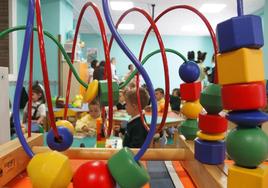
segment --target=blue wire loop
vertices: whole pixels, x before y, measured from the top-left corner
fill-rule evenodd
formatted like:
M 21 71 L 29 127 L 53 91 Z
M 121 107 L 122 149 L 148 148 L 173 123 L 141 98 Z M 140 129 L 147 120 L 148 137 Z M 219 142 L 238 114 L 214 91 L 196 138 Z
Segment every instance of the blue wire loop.
M 134 159 L 135 161 L 139 161 L 140 159 L 144 154 L 149 146 L 154 135 L 156 129 L 157 117 L 157 104 L 152 83 L 147 73 L 140 63 L 139 61 L 126 45 L 121 37 L 117 31 L 114 25 L 113 21 L 111 17 L 107 0 L 102 0 L 103 8 L 106 21 L 110 30 L 118 44 L 121 48 L 123 51 L 133 63 L 136 67 L 142 76 L 148 88 L 152 106 L 152 117 L 150 127 L 150 131 L 149 131 L 145 141 L 138 153 L 135 155 Z
M 243 16 L 244 14 L 243 4 L 243 0 L 237 0 L 237 12 L 238 16 Z
M 30 147 L 29 147 L 21 129 L 20 119 L 19 108 L 20 101 L 22 89 L 27 63 L 31 38 L 33 30 L 34 19 L 35 1 L 33 0 L 29 0 L 28 7 L 28 12 L 26 28 L 24 39 L 22 54 L 20 63 L 20 67 L 16 86 L 14 99 L 13 106 L 13 114 L 16 133 L 23 148 L 29 157 L 31 158 L 35 155 L 34 154 Z

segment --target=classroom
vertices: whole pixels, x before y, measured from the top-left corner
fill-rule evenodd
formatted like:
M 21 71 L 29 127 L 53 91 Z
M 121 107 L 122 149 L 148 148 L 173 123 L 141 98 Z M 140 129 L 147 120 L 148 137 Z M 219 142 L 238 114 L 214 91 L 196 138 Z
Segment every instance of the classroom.
M 268 78 L 268 0 L 207 0 L 201 1 L 185 0 L 26 0 L 0 0 L 0 102 L 0 187 L 11 188 L 141 188 L 268 188 L 268 106 L 267 102 Z

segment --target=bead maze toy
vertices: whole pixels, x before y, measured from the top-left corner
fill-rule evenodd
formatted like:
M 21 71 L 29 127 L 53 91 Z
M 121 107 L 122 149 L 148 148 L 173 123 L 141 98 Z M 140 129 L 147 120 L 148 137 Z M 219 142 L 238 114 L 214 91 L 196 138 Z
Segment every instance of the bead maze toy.
M 180 160 L 182 165 L 191 176 L 197 187 L 245 187 L 243 188 L 258 187 L 264 188 L 268 186 L 268 167 L 260 164 L 268 157 L 268 136 L 257 126 L 268 120 L 267 115 L 257 110 L 267 104 L 263 81 L 264 77 L 261 47 L 263 43 L 262 31 L 260 18 L 255 16 L 243 16 L 242 1 L 238 0 L 238 17 L 232 18 L 216 26 L 219 45 L 219 55 L 215 34 L 206 18 L 195 8 L 185 5 L 179 5 L 168 8 L 153 21 L 146 11 L 134 7 L 123 14 L 115 26 L 111 17 L 108 6 L 108 0 L 102 0 L 105 19 L 113 35 L 108 46 L 104 25 L 99 9 L 91 2 L 86 3 L 81 11 L 76 29 L 71 60 L 67 55 L 63 48 L 52 35 L 47 32 L 43 32 L 41 13 L 40 0 L 29 0 L 27 22 L 26 26 L 20 26 L 6 30 L 0 33 L 0 37 L 17 30 L 26 30 L 20 67 L 15 93 L 13 114 L 18 138 L 0 147 L 0 186 L 4 186 L 19 173 L 26 169 L 33 187 L 44 188 L 55 188 L 68 187 L 72 179 L 72 186 L 76 188 L 90 187 L 109 188 L 115 187 L 116 183 L 122 187 L 131 188 L 143 187 L 149 180 L 149 174 L 139 160 Z M 61 50 L 70 68 L 67 92 L 70 87 L 71 70 L 77 79 L 87 90 L 84 100 L 89 102 L 97 96 L 101 97 L 102 105 L 109 105 L 109 127 L 106 134 L 111 135 L 112 115 L 112 107 L 118 96 L 118 89 L 126 84 L 119 86 L 112 82 L 109 53 L 112 46 L 113 37 L 143 77 L 148 87 L 152 105 L 152 117 L 148 134 L 144 144 L 140 149 L 82 148 L 70 148 L 73 138 L 73 128 L 68 121 L 54 122 L 46 62 L 46 57 L 44 45 L 44 34 L 54 41 Z M 140 63 L 142 59 L 142 55 L 150 30 L 154 29 L 160 49 L 157 53 L 161 52 L 165 72 L 166 90 L 169 93 L 169 82 L 166 52 L 159 32 L 155 23 L 165 14 L 176 9 L 186 9 L 198 15 L 207 26 L 211 36 L 214 48 L 214 53 L 217 57 L 216 69 L 218 73 L 219 83 L 222 87 L 216 84 L 212 84 L 202 92 L 200 82 L 195 82 L 199 76 L 200 72 L 196 64 L 185 60 L 178 72 L 185 83 L 181 85 L 183 99 L 187 100 L 183 107 L 182 111 L 188 118 L 181 128 L 181 132 L 188 140 L 178 137 L 177 148 L 167 149 L 148 148 L 155 132 L 162 128 L 166 119 L 169 94 L 167 94 L 163 118 L 158 130 L 156 130 L 157 114 L 157 107 L 152 84 L 148 75 Z M 32 44 L 33 40 L 32 35 L 33 31 L 38 31 L 42 69 L 51 124 L 52 128 L 47 135 L 47 142 L 49 147 L 44 147 L 42 135 L 34 134 L 28 137 L 24 136 L 20 128 L 19 107 L 19 100 L 25 73 L 29 50 L 30 48 L 30 60 L 33 53 Z M 106 63 L 106 73 L 107 81 L 100 82 L 94 81 L 87 85 L 78 76 L 72 65 L 78 33 L 82 17 L 88 7 L 92 8 L 98 19 L 101 31 Z M 144 15 L 151 25 L 146 34 L 141 47 L 139 61 L 132 53 L 122 39 L 116 29 L 125 16 L 131 12 L 138 12 Z M 225 143 L 224 139 L 228 121 L 218 114 L 222 109 L 233 110 L 226 115 L 228 120 L 238 124 L 237 128 L 229 133 Z M 93 160 L 82 165 L 73 173 L 70 163 L 70 159 L 80 159 Z M 227 152 L 236 164 L 228 165 L 224 164 L 225 154 L 225 144 L 227 148 Z M 37 28 L 33 27 L 35 9 L 37 20 Z M 200 114 L 203 104 L 207 114 Z M 70 97 L 66 96 L 66 108 Z M 237 40 L 237 36 L 243 36 L 244 38 Z M 237 74 L 237 70 L 242 70 L 242 74 Z M 137 84 L 140 79 L 137 75 Z M 107 162 L 95 160 L 107 160 Z M 201 131 L 197 131 L 198 126 Z M 199 137 L 192 141 L 196 136 Z

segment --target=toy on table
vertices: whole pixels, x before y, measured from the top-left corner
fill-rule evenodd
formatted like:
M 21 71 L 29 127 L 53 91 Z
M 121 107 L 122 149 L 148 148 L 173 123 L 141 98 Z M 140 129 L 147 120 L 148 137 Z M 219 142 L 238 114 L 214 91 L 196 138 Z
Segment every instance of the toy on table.
M 75 108 L 81 108 L 83 104 L 83 96 L 81 95 L 76 95 L 73 101 L 72 102 L 72 106 Z

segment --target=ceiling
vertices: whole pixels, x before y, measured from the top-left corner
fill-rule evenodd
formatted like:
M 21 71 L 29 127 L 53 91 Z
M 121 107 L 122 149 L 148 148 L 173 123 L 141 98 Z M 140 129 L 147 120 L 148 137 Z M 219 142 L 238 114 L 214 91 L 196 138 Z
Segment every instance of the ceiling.
M 152 11 L 151 4 L 155 4 L 155 17 L 161 13 L 161 12 L 169 7 L 176 5 L 189 5 L 194 7 L 199 10 L 203 3 L 223 3 L 227 6 L 219 13 L 208 13 L 204 14 L 211 24 L 214 30 L 217 24 L 229 18 L 237 15 L 236 10 L 236 0 L 167 0 L 128 0 L 134 2 L 134 6 L 146 10 L 150 15 Z M 200 18 L 193 13 L 189 11 L 180 9 L 171 12 L 162 17 L 157 23 L 157 25 L 162 35 L 179 35 L 200 36 L 209 35 L 209 34 L 205 26 L 202 22 Z M 122 23 L 132 23 L 135 25 L 135 29 L 131 31 L 120 30 L 120 33 L 125 34 L 144 34 L 149 26 L 148 21 L 142 16 L 138 13 L 131 13 L 124 19 Z M 85 13 L 83 20 L 80 30 L 81 33 L 100 33 L 97 19 L 92 9 L 88 9 L 90 10 Z M 244 10 L 245 14 L 260 13 L 263 11 L 265 0 L 244 0 Z M 82 7 L 89 0 L 73 0 L 74 8 L 74 19 L 78 19 L 79 14 Z M 123 11 L 112 11 L 111 14 L 115 24 L 118 19 L 123 12 Z M 92 0 L 99 8 L 103 16 L 101 0 Z M 186 26 L 192 28 L 192 29 L 186 31 L 182 28 Z M 106 26 L 107 33 L 110 33 L 108 27 Z M 118 1 L 120 0 L 113 0 Z

